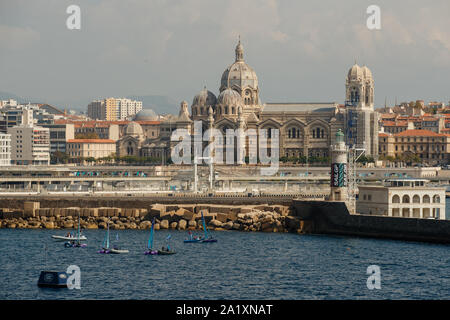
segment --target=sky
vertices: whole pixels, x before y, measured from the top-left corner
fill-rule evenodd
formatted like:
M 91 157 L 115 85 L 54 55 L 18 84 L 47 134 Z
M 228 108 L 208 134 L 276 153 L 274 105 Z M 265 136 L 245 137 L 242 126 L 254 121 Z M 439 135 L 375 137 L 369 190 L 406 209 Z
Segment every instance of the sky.
M 57 105 L 62 108 L 86 108 L 88 102 L 94 99 L 135 95 L 165 95 L 179 101 L 186 100 L 190 105 L 194 96 L 205 86 L 217 96 L 223 71 L 234 62 L 234 51 L 239 34 L 245 51 L 244 60 L 255 70 L 259 80 L 260 94 L 263 102 L 344 102 L 346 74 L 355 61 L 370 68 L 375 79 L 375 107 L 383 107 L 386 99 L 389 103 L 417 100 L 449 102 L 450 98 L 450 0 L 421 1 L 413 0 L 383 1 L 379 0 L 311 1 L 289 0 L 78 0 L 0 0 L 0 91 Z M 71 30 L 66 27 L 67 7 L 74 4 L 81 9 L 81 30 Z M 381 10 L 381 30 L 368 30 L 366 23 L 369 15 L 366 11 L 369 5 L 378 5 Z

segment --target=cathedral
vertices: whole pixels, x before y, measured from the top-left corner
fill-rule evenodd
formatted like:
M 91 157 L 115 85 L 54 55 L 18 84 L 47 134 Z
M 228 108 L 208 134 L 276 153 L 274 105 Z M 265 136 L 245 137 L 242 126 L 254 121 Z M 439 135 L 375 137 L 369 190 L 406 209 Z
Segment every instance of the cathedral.
M 334 139 L 338 130 L 342 130 L 345 134 L 347 144 L 351 146 L 365 147 L 367 155 L 378 157 L 378 115 L 374 110 L 374 83 L 371 72 L 366 66 L 360 67 L 355 63 L 349 71 L 346 80 L 345 106 L 334 102 L 314 103 L 263 103 L 260 99 L 260 90 L 256 71 L 244 61 L 244 49 L 240 39 L 235 49 L 235 61 L 225 69 L 221 77 L 218 97 L 205 87 L 193 99 L 190 111 L 187 101 L 181 102 L 179 114 L 170 116 L 161 121 L 156 135 L 152 130 L 152 136 L 145 133 L 140 124 L 133 122 L 125 128 L 123 136 L 117 143 L 117 152 L 118 156 L 131 155 L 146 157 L 170 158 L 171 151 L 178 142 L 170 139 L 172 132 L 176 129 L 185 129 L 192 133 L 194 132 L 194 121 L 201 121 L 203 131 L 210 129 L 217 129 L 225 135 L 227 129 L 256 129 L 267 129 L 270 141 L 270 129 L 279 129 L 279 157 L 330 157 L 330 145 L 334 144 Z M 250 145 L 247 139 L 246 143 L 247 155 Z

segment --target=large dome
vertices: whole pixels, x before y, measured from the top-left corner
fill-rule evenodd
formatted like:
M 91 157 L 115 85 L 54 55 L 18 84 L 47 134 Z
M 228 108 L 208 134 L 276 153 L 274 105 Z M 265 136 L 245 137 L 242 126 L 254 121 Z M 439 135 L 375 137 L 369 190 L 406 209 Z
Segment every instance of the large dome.
M 241 90 L 247 87 L 250 87 L 256 90 L 258 87 L 258 79 L 255 72 L 249 65 L 245 63 L 243 56 L 243 47 L 239 40 L 238 46 L 237 44 L 235 51 L 236 53 L 236 58 L 235 62 L 224 71 L 222 75 L 221 81 L 221 85 L 220 90 L 224 90 L 227 88 L 238 88 Z
M 193 101 L 192 106 L 213 106 L 215 105 L 217 100 L 215 95 L 210 91 L 208 91 L 205 86 L 205 88 L 202 91 L 194 97 Z
M 126 126 L 125 131 L 125 135 L 128 136 L 139 136 L 143 135 L 143 131 L 142 127 L 137 123 L 135 122 L 131 122 Z
M 243 106 L 244 104 L 243 100 L 240 94 L 234 90 L 230 88 L 227 88 L 220 93 L 218 97 L 218 105 L 231 106 Z
M 143 109 L 137 113 L 134 117 L 134 120 L 137 121 L 153 121 L 158 119 L 158 117 L 156 113 L 151 109 Z

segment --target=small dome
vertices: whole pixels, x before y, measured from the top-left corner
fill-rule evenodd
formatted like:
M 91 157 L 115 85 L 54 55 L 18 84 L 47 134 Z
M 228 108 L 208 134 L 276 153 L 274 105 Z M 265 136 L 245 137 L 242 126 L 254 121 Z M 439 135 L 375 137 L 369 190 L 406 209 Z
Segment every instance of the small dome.
M 351 68 L 348 73 L 348 77 L 346 77 L 350 80 L 351 79 L 360 79 L 364 78 L 364 74 L 363 70 L 360 66 L 355 63 Z
M 158 119 L 158 117 L 156 113 L 151 109 L 143 109 L 137 113 L 134 117 L 134 121 L 153 121 Z
M 215 95 L 211 92 L 206 89 L 206 86 L 201 92 L 194 97 L 193 101 L 192 106 L 213 106 L 215 105 L 217 100 Z
M 220 94 L 218 98 L 218 103 L 219 105 L 230 106 L 242 106 L 244 105 L 243 100 L 240 94 L 234 90 L 230 88 L 228 88 L 223 91 Z
M 367 66 L 364 66 L 362 67 L 363 73 L 366 79 L 370 79 L 374 78 L 372 76 L 372 74 L 370 70 Z
M 143 135 L 143 131 L 142 127 L 137 123 L 135 122 L 131 122 L 126 126 L 125 131 L 125 135 L 128 136 L 139 136 Z

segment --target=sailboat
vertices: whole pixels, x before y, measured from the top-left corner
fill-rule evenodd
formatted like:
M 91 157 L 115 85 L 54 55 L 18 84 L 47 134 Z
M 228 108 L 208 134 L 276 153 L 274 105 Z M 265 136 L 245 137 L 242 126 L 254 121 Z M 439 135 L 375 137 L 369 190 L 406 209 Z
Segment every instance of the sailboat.
M 65 243 L 64 245 L 66 248 L 73 247 L 87 247 L 87 244 L 82 244 L 80 240 L 81 233 L 80 230 L 80 214 L 79 212 L 78 227 L 77 232 L 77 236 L 76 238 Z
M 193 236 L 193 235 L 189 230 L 189 237 L 183 241 L 185 242 L 183 243 L 189 243 L 208 242 L 217 242 L 217 239 L 213 238 L 213 237 L 209 231 L 206 227 L 206 225 L 203 213 L 201 213 L 202 219 L 202 223 L 204 232 L 204 236 L 203 237 L 197 236 Z
M 177 252 L 170 248 L 170 246 L 168 242 L 165 248 L 163 246 L 161 250 L 158 250 L 158 255 L 169 255 L 174 254 Z M 171 237 L 170 233 L 166 239 L 167 243 Z
M 104 240 L 102 245 L 102 249 L 97 252 L 99 253 L 108 254 L 112 254 L 129 253 L 129 251 L 127 250 L 119 249 L 117 245 L 116 245 L 112 248 L 110 248 L 110 244 L 109 225 L 109 221 L 108 219 L 107 226 L 107 232 Z
M 68 241 L 73 242 L 76 240 L 79 244 L 81 240 L 82 241 L 86 241 L 87 239 L 85 236 L 80 234 L 80 213 L 79 211 L 78 228 L 77 236 L 75 236 L 70 233 L 69 233 L 65 236 L 52 235 L 52 238 L 59 241 Z
M 153 218 L 151 228 L 150 234 L 147 246 L 147 250 L 143 253 L 146 255 L 154 255 L 158 254 L 158 250 L 154 250 L 153 248 L 153 244 L 154 228 L 155 218 Z
M 201 242 L 208 243 L 213 242 L 217 242 L 217 239 L 213 238 L 212 234 L 209 231 L 206 226 L 205 220 L 202 211 L 201 216 L 202 214 L 202 221 L 204 232 L 204 237 L 201 241 Z

